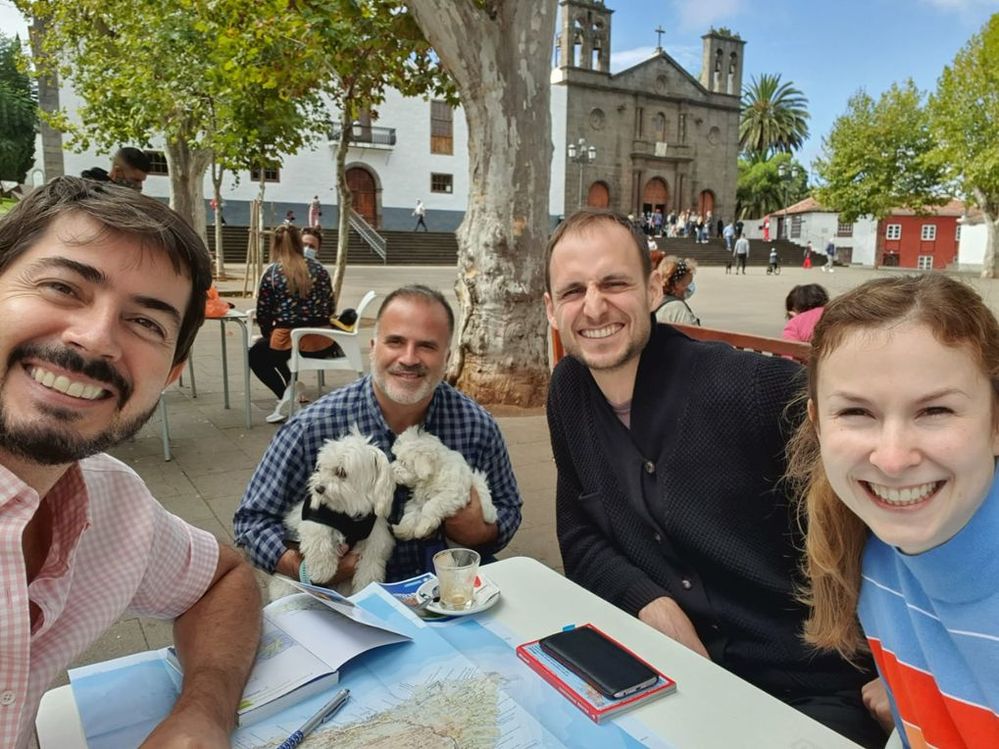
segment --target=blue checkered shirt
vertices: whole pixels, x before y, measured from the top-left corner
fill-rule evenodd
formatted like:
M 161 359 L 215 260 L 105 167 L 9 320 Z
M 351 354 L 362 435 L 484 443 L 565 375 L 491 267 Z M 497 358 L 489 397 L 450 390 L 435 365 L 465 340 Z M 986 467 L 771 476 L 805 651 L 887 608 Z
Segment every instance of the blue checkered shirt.
M 237 544 L 246 550 L 255 564 L 271 573 L 287 547 L 283 519 L 292 506 L 305 497 L 308 476 L 313 472 L 317 454 L 324 442 L 347 434 L 354 424 L 392 459 L 390 448 L 396 437 L 386 423 L 375 398 L 371 380 L 369 376 L 328 394 L 290 419 L 275 436 L 252 478 L 233 519 Z M 521 499 L 503 437 L 494 419 L 474 401 L 445 383 L 440 383 L 431 399 L 423 426 L 450 448 L 460 452 L 472 467 L 485 471 L 497 514 L 498 538 L 491 544 L 478 550 L 485 556 L 505 547 L 521 523 Z M 387 582 L 403 579 L 432 570 L 432 555 L 446 546 L 440 529 L 436 536 L 414 541 L 398 541 L 386 569 Z M 410 492 L 407 487 L 397 487 L 390 522 L 397 523 Z

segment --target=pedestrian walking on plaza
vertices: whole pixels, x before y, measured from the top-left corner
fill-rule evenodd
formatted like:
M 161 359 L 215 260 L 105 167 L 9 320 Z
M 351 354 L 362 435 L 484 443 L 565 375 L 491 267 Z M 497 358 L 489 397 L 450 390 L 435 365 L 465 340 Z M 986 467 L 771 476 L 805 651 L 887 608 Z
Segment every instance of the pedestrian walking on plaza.
M 803 268 L 810 269 L 812 266 L 811 256 L 813 252 L 813 246 L 811 241 L 808 241 L 805 250 Z
M 823 271 L 834 272 L 834 265 L 837 251 L 834 239 L 831 237 L 825 248 L 826 258 L 826 262 L 822 269 Z
M 735 243 L 734 254 L 736 261 L 736 275 L 741 270 L 744 276 L 746 272 L 746 265 L 750 248 L 749 240 L 745 236 L 741 236 Z
M 318 195 L 314 195 L 313 199 L 310 201 L 308 209 L 308 227 L 319 228 L 320 226 L 320 218 L 322 214 L 321 209 L 321 204 Z
M 726 248 L 730 252 L 732 252 L 736 233 L 734 224 L 731 222 L 720 232 L 724 239 Z
M 425 221 L 426 209 L 421 200 L 417 200 L 415 208 L 412 215 L 417 217 L 417 221 L 413 231 L 417 231 L 422 226 L 425 232 L 427 232 L 428 228 Z

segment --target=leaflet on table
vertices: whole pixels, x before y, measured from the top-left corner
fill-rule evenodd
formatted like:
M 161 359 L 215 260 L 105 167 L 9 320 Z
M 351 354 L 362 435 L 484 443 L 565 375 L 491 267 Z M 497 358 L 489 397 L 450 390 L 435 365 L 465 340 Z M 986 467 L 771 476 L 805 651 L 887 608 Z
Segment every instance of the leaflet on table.
M 307 591 L 275 600 L 263 609 L 264 629 L 256 660 L 244 693 L 238 713 L 240 725 L 247 725 L 279 711 L 289 704 L 328 688 L 336 683 L 336 674 L 343 664 L 362 653 L 380 646 L 407 641 L 411 638 L 389 627 L 376 617 L 348 602 L 347 606 L 320 593 Z
M 392 631 L 385 623 L 355 604 L 351 599 L 344 596 L 335 590 L 308 583 L 304 583 L 282 575 L 277 575 L 279 579 L 309 595 L 340 614 L 362 624 Z
M 389 644 L 408 642 L 411 637 L 386 624 L 377 617 L 351 604 L 349 614 L 309 593 L 297 593 L 276 600 L 263 608 L 263 631 L 256 658 L 238 712 L 238 723 L 242 726 L 250 725 L 329 688 L 337 682 L 339 669 L 348 661 L 364 652 Z M 138 660 L 133 656 L 71 670 L 69 675 L 89 746 L 115 748 L 128 745 L 138 745 L 168 713 L 180 690 L 179 676 L 180 664 L 167 648 L 145 654 Z M 136 709 L 107 709 L 108 694 L 123 694 L 135 691 Z M 143 673 L 141 690 L 124 688 L 124 684 L 137 683 L 140 665 Z M 138 737 L 138 741 L 122 740 L 121 736 Z
M 676 681 L 650 666 L 658 674 L 658 679 L 652 686 L 626 697 L 615 699 L 607 697 L 541 649 L 538 640 L 520 645 L 516 649 L 517 655 L 539 675 L 589 717 L 593 721 L 599 723 L 608 717 L 641 705 L 660 696 L 673 693 L 676 689 Z

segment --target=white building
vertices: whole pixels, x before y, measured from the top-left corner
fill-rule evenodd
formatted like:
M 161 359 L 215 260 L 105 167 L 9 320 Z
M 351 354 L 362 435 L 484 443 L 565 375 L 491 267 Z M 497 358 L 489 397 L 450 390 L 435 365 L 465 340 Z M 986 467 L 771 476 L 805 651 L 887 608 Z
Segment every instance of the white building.
M 584 203 L 630 213 L 694 209 L 722 218 L 734 214 L 738 145 L 738 126 L 744 41 L 712 30 L 702 37 L 703 69 L 696 78 L 659 47 L 649 58 L 619 73 L 610 73 L 610 21 L 613 11 L 601 0 L 560 0 L 559 63 L 553 71 L 551 89 L 552 155 L 549 212 L 554 220 Z M 430 231 L 454 231 L 464 216 L 469 188 L 467 123 L 461 106 L 453 109 L 442 102 L 406 97 L 390 89 L 374 120 L 364 117 L 353 126 L 346 175 L 353 194 L 353 208 L 378 229 L 405 230 L 414 228 L 413 208 L 422 199 Z M 281 222 L 290 209 L 299 225 L 307 221 L 308 203 L 317 195 L 322 205 L 321 225 L 335 227 L 338 213 L 333 154 L 340 136 L 335 130 L 312 149 L 286 156 L 278 168 L 265 170 L 264 222 L 271 225 Z M 45 130 L 33 182 L 98 166 L 108 168 L 109 155 L 89 151 L 80 154 L 61 151 L 61 135 Z M 250 204 L 259 193 L 259 173 L 244 172 L 226 177 L 223 188 L 223 216 L 229 225 L 248 225 Z M 64 81 L 58 91 L 40 90 L 40 100 L 45 108 L 62 107 L 73 120 L 81 102 Z M 165 158 L 154 152 L 155 167 L 145 183 L 145 192 L 156 197 L 169 197 Z M 570 160 L 568 152 L 586 138 L 585 159 Z M 207 174 L 203 191 L 207 200 L 214 194 Z
M 959 220 L 958 257 L 958 269 L 962 271 L 977 272 L 981 271 L 988 239 L 987 228 L 983 215 L 979 210 L 973 209 L 968 215 L 963 217 Z
M 869 217 L 862 217 L 853 223 L 840 222 L 838 213 L 822 207 L 815 199 L 809 197 L 761 219 L 747 219 L 744 223 L 744 233 L 751 239 L 764 239 L 764 222 L 769 220 L 769 237 L 788 240 L 804 248 L 810 241 L 814 251 L 822 253 L 831 238 L 837 248 L 837 257 L 840 262 L 874 268 L 877 255 L 877 222 Z

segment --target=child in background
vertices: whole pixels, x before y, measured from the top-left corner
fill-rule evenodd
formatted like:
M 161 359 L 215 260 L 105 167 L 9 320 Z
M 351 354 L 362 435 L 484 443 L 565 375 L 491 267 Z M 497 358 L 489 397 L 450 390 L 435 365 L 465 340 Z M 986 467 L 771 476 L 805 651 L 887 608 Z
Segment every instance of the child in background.
M 779 273 L 779 255 L 777 249 L 772 246 L 769 253 L 769 257 L 767 273 L 769 275 Z
M 810 342 L 812 338 L 814 329 L 829 299 L 828 292 L 819 284 L 807 284 L 794 286 L 787 296 L 785 301 L 787 322 L 782 333 L 782 338 L 795 341 Z
M 834 649 L 849 658 L 871 650 L 889 697 L 879 717 L 890 713 L 907 747 L 999 746 L 999 487 L 994 476 L 999 448 L 999 323 L 974 290 L 957 281 L 938 274 L 870 281 L 830 302 L 815 329 L 808 385 L 808 416 L 791 443 L 789 474 L 802 483 L 808 524 L 806 543 L 807 599 L 812 609 L 805 631 L 806 640 L 820 648 Z

